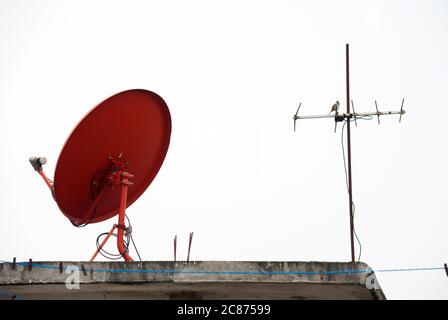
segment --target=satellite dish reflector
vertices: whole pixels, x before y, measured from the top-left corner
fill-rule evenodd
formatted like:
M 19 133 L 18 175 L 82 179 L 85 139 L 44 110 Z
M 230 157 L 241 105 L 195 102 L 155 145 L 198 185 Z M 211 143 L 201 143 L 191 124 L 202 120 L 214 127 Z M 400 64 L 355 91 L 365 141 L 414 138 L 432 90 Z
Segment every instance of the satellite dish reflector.
M 145 191 L 157 174 L 163 162 L 169 146 L 171 129 L 171 121 L 169 109 L 163 99 L 155 93 L 145 90 L 128 90 L 112 96 L 94 107 L 78 124 L 68 138 L 63 147 L 57 162 L 54 178 L 54 195 L 56 202 L 63 213 L 74 223 L 81 223 L 91 219 L 91 223 L 103 221 L 112 217 L 118 213 L 119 205 L 119 188 L 109 188 L 98 203 L 93 218 L 87 213 L 98 191 L 99 185 L 111 166 L 109 157 L 120 157 L 127 163 L 125 170 L 135 176 L 132 180 L 133 185 L 128 190 L 126 207 L 130 206 Z
M 169 146 L 171 130 L 171 119 L 168 107 L 164 100 L 154 92 L 141 89 L 134 89 L 118 93 L 105 100 L 89 111 L 73 130 L 64 145 L 58 159 L 53 182 L 44 175 L 42 167 L 45 161 L 38 161 L 45 158 L 30 158 L 30 162 L 43 178 L 52 191 L 54 199 L 62 212 L 74 225 L 79 226 L 103 221 L 119 214 L 118 231 L 118 245 L 120 253 L 127 260 L 126 256 L 127 246 L 123 247 L 123 234 L 125 209 L 140 197 L 156 176 L 165 158 Z

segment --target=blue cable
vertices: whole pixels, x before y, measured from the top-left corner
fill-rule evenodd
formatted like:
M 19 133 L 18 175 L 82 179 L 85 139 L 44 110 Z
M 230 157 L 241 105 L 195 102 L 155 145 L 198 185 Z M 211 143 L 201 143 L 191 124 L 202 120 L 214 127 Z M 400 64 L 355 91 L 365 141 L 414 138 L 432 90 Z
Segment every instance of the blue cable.
M 361 273 L 367 273 L 400 272 L 423 271 L 445 270 L 445 267 L 427 267 L 425 268 L 407 268 L 385 269 L 381 269 L 373 270 L 375 269 L 348 270 L 326 271 L 193 271 L 185 270 L 163 269 L 155 270 L 157 269 L 140 269 L 136 270 L 130 269 L 116 269 L 86 268 L 87 271 L 110 273 L 161 273 L 165 274 L 169 273 L 174 274 L 194 274 L 198 275 L 200 274 L 223 275 L 343 275 Z M 31 263 L 31 266 L 37 268 L 55 270 L 59 270 L 59 266 L 44 265 L 36 263 Z M 29 262 L 16 262 L 16 265 L 26 267 L 30 266 Z M 12 264 L 12 262 L 0 260 L 1 263 Z M 67 269 L 63 266 L 63 270 Z

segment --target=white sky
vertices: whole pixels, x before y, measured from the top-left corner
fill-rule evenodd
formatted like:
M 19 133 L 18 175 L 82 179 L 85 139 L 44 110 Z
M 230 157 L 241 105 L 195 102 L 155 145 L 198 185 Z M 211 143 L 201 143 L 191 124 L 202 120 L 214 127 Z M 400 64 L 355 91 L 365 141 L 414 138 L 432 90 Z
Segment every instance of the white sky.
M 357 230 L 363 245 L 362 260 L 375 269 L 406 267 L 442 267 L 448 261 L 446 240 L 448 159 L 446 140 L 448 136 L 446 94 L 448 87 L 448 3 L 444 1 L 61 1 L 0 1 L 0 255 L 0 259 L 67 260 L 88 260 L 94 251 L 96 235 L 109 230 L 116 219 L 79 229 L 73 227 L 58 209 L 44 183 L 27 162 L 30 155 L 48 157 L 47 174 L 52 177 L 61 146 L 80 118 L 95 104 L 113 94 L 130 88 L 144 88 L 162 95 L 171 110 L 173 128 L 170 149 L 160 172 L 145 194 L 128 211 L 134 227 L 134 237 L 144 260 L 172 260 L 172 237 L 179 235 L 178 258 L 186 259 L 189 232 L 194 231 L 192 254 L 193 260 L 245 260 L 346 261 L 350 260 L 348 207 L 340 142 L 340 129 L 334 134 L 331 120 L 303 120 L 294 135 L 292 116 L 301 100 L 301 114 L 326 114 L 337 99 L 345 106 L 345 43 L 350 43 L 352 95 L 357 111 L 374 111 L 375 98 L 383 109 L 398 109 L 404 96 L 406 113 L 400 125 L 396 116 L 383 117 L 379 128 L 375 121 L 364 121 L 353 129 L 353 180 Z M 448 279 L 443 271 L 381 273 L 376 275 L 388 299 L 448 299 Z

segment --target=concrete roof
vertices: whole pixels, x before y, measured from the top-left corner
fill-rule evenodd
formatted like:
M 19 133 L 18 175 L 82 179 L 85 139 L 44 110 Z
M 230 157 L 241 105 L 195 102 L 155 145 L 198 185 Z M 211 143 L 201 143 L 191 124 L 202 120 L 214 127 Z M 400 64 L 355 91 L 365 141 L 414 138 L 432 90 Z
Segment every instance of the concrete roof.
M 27 299 L 258 299 L 386 299 L 377 282 L 373 287 L 365 284 L 374 277 L 366 263 L 323 262 L 250 262 L 234 261 L 160 262 L 144 261 L 146 262 L 33 262 L 30 267 L 28 262 L 14 264 L 10 263 L 0 264 L 0 299 L 22 298 Z M 73 278 L 78 267 L 79 271 L 79 289 L 67 290 L 66 283 L 67 277 Z

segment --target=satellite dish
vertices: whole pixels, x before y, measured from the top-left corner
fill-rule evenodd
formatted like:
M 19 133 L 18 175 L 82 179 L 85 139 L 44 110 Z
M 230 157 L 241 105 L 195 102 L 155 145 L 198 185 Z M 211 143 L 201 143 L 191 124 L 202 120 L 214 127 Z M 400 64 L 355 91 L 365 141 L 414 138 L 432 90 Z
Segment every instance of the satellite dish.
M 47 178 L 42 169 L 42 165 L 46 163 L 46 159 L 33 157 L 29 159 L 33 167 L 42 176 L 52 192 L 55 201 L 62 212 L 76 227 L 107 220 L 118 214 L 119 220 L 109 235 L 117 228 L 118 249 L 125 260 L 133 260 L 127 254 L 127 249 L 123 245 L 123 237 L 125 226 L 125 209 L 139 198 L 155 178 L 165 158 L 169 146 L 171 130 L 171 119 L 168 107 L 162 98 L 154 92 L 141 89 L 134 89 L 118 93 L 105 100 L 92 109 L 76 126 L 66 141 L 58 158 L 54 178 L 54 182 Z M 100 248 L 91 259 L 94 259 Z

